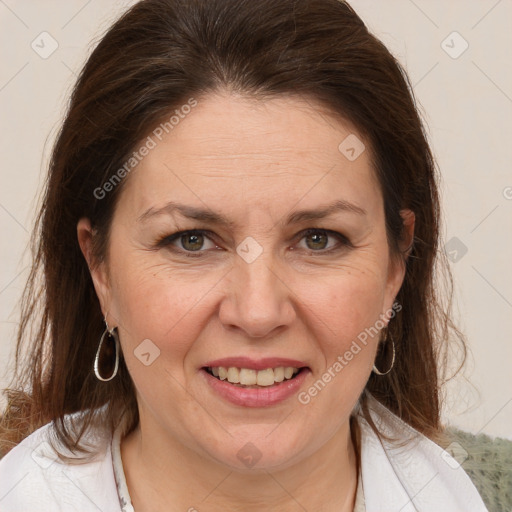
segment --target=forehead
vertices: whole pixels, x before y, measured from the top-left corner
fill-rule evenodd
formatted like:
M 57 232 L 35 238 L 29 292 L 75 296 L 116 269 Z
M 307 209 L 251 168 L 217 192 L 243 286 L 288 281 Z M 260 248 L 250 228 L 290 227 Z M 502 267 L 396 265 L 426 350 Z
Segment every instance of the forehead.
M 153 206 L 158 207 L 169 201 L 180 200 L 196 206 L 226 207 L 239 201 L 245 208 L 276 206 L 276 202 L 291 207 L 298 201 L 305 207 L 340 199 L 365 204 L 365 209 L 372 209 L 371 198 L 378 203 L 380 194 L 371 164 L 369 146 L 350 123 L 330 113 L 314 101 L 296 97 L 278 97 L 266 101 L 225 93 L 198 98 L 195 108 L 181 110 L 181 116 L 175 116 L 172 124 L 163 124 L 149 135 L 152 147 L 129 178 L 123 195 L 128 196 L 132 206 L 139 214 Z

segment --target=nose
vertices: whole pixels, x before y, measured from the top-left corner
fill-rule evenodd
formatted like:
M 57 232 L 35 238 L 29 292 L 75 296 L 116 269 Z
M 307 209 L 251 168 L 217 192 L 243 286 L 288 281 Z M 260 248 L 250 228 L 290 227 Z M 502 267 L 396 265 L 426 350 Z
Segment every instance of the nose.
M 225 277 L 227 281 L 226 288 L 227 292 L 220 306 L 219 315 L 220 320 L 225 327 L 232 329 L 240 329 L 250 338 L 260 338 L 267 337 L 291 324 L 296 316 L 296 312 L 291 299 L 293 295 L 285 276 L 272 261 L 272 257 L 266 257 L 264 252 L 255 261 L 248 263 L 242 258 L 238 258 L 232 271 Z

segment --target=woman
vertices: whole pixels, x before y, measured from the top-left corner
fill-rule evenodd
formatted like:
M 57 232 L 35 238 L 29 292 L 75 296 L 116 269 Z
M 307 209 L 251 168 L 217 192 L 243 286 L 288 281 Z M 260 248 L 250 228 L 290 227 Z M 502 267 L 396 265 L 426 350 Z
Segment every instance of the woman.
M 19 362 L 17 386 L 11 390 L 2 425 L 3 458 L 0 464 L 0 510 L 158 511 L 167 510 L 482 511 L 486 508 L 462 468 L 434 442 L 442 440 L 438 373 L 450 330 L 458 336 L 432 285 L 437 258 L 439 211 L 435 166 L 402 68 L 347 4 L 336 0 L 146 0 L 135 5 L 111 28 L 90 57 L 73 92 L 68 113 L 55 146 L 36 237 L 37 254 L 26 292 L 18 349 L 20 355 L 35 319 L 37 336 L 30 338 L 29 359 Z

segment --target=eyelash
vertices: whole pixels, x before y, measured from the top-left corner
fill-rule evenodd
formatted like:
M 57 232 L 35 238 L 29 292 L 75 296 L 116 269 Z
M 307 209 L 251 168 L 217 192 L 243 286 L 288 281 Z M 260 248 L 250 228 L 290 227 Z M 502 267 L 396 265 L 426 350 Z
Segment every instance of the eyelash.
M 318 233 L 333 237 L 337 239 L 339 244 L 329 249 L 316 251 L 305 249 L 311 254 L 318 254 L 323 255 L 332 253 L 340 250 L 344 248 L 352 248 L 353 246 L 347 237 L 338 232 L 319 228 L 310 228 L 297 234 L 297 237 L 299 242 L 304 238 L 309 235 Z M 191 230 L 184 230 L 162 238 L 156 243 L 156 248 L 164 248 L 170 246 L 174 241 L 179 239 L 182 235 L 203 235 L 211 241 L 215 243 L 211 236 L 211 232 L 207 230 L 197 229 L 193 229 Z M 185 255 L 187 257 L 195 258 L 202 257 L 207 250 L 189 251 L 183 249 L 175 248 L 173 250 Z

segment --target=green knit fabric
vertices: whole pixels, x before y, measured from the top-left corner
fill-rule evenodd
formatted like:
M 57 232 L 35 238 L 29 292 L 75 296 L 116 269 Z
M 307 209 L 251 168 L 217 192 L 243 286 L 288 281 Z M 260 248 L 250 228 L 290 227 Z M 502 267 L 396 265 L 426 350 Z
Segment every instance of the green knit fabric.
M 492 438 L 484 434 L 475 435 L 452 428 L 447 431 L 454 444 L 447 449 L 461 464 L 463 468 L 473 482 L 490 512 L 512 512 L 512 441 L 500 438 Z

